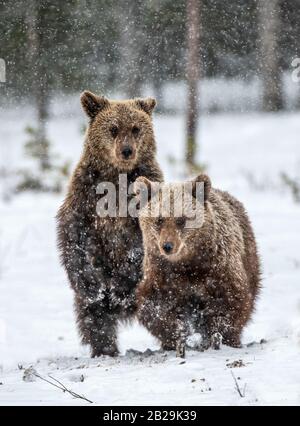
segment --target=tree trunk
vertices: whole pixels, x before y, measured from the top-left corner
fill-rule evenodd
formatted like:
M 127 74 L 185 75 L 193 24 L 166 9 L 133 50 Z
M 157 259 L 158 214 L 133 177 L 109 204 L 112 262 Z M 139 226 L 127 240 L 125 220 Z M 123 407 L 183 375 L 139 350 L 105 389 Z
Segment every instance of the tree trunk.
M 279 0 L 259 0 L 259 19 L 260 41 L 260 59 L 263 87 L 263 97 L 262 99 L 264 111 L 277 111 L 283 108 L 282 85 L 281 79 L 282 75 L 279 63 L 280 59 L 278 43 L 280 26 L 280 7 Z
M 186 129 L 187 133 L 186 148 L 186 162 L 189 168 L 193 168 L 195 166 L 196 158 L 196 151 L 197 145 L 196 136 L 198 120 L 198 83 L 200 76 L 200 55 L 199 51 L 200 33 L 200 13 L 199 0 L 187 0 L 186 8 L 187 14 L 187 69 L 186 71 L 188 91 L 187 112 L 187 120 Z
M 122 84 L 122 90 L 128 98 L 133 98 L 141 95 L 141 78 L 140 63 L 141 59 L 140 55 L 142 44 L 142 33 L 139 28 L 139 25 L 141 21 L 141 14 L 142 4 L 141 0 L 125 0 L 120 2 L 119 19 L 121 32 L 120 37 L 120 44 L 121 64 L 120 64 Z
M 31 83 L 31 88 L 34 98 L 36 107 L 37 119 L 37 132 L 36 142 L 39 147 L 40 157 L 40 164 L 42 169 L 48 169 L 50 166 L 49 153 L 49 149 L 46 132 L 46 125 L 49 114 L 49 95 L 48 74 L 47 65 L 44 60 L 43 53 L 42 39 L 43 35 L 43 25 L 41 13 L 39 6 L 39 2 L 36 0 L 31 0 L 27 2 L 26 24 L 27 22 L 28 50 L 29 60 L 33 76 L 34 77 Z

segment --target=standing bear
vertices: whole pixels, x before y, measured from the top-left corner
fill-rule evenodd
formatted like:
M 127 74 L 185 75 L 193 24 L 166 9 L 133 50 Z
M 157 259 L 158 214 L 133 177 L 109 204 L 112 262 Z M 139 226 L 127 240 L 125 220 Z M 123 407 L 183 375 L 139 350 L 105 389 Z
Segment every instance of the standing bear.
M 67 273 L 71 286 L 75 293 L 75 304 L 78 324 L 83 343 L 91 345 L 92 356 L 108 355 L 113 356 L 117 355 L 117 321 L 129 319 L 135 312 L 135 292 L 136 286 L 142 275 L 143 248 L 141 232 L 137 218 L 129 217 L 100 217 L 97 213 L 97 203 L 101 197 L 96 188 L 103 182 L 109 182 L 115 185 L 117 201 L 120 192 L 125 190 L 119 187 L 119 174 L 126 174 L 127 180 L 126 195 L 128 187 L 141 175 L 155 181 L 162 181 L 162 173 L 155 159 L 156 149 L 151 115 L 156 103 L 152 98 L 121 101 L 112 101 L 85 91 L 81 97 L 82 106 L 90 120 L 81 158 L 72 176 L 67 195 L 57 215 L 58 227 L 58 242 L 62 263 Z
M 162 184 L 159 191 L 147 178 L 139 178 L 135 184 L 136 194 L 148 194 L 140 211 L 140 225 L 142 229 L 145 253 L 144 258 L 144 276 L 137 289 L 138 318 L 149 331 L 161 341 L 163 350 L 177 349 L 179 355 L 183 356 L 186 337 L 194 331 L 202 335 L 202 350 L 210 347 L 219 348 L 221 343 L 234 347 L 241 347 L 241 333 L 251 316 L 260 287 L 260 268 L 255 239 L 250 222 L 242 204 L 226 192 L 212 188 L 208 176 L 201 174 L 185 189 L 189 191 L 191 202 L 189 206 L 178 189 L 187 184 Z M 175 208 L 182 204 L 183 215 L 176 217 Z M 198 221 L 189 219 L 196 213 L 195 204 L 198 204 Z M 167 201 L 162 195 L 164 188 L 170 196 Z M 165 214 L 166 210 L 166 202 L 169 208 L 169 217 Z

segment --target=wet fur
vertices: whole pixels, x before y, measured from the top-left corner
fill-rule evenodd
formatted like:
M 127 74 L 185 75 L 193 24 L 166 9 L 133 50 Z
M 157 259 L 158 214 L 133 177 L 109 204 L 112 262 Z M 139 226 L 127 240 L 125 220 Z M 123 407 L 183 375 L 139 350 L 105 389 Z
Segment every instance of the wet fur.
M 202 333 L 202 350 L 212 346 L 218 348 L 222 340 L 224 344 L 234 347 L 240 347 L 242 330 L 252 316 L 260 286 L 260 266 L 255 239 L 251 225 L 243 205 L 228 193 L 211 188 L 209 183 L 205 205 L 204 225 L 200 229 L 179 230 L 173 218 L 166 219 L 160 229 L 153 218 L 139 217 L 142 231 L 145 251 L 144 264 L 144 276 L 137 289 L 138 317 L 141 323 L 156 337 L 160 340 L 164 349 L 174 349 L 191 331 Z M 183 246 L 176 259 L 170 260 L 168 256 L 163 255 L 161 249 L 161 235 L 165 235 L 174 242 L 174 246 Z M 197 181 L 210 182 L 206 175 L 198 177 Z
M 107 354 L 113 356 L 118 354 L 116 329 L 118 320 L 129 320 L 135 312 L 135 291 L 137 283 L 141 278 L 143 254 L 142 237 L 138 221 L 134 218 L 100 218 L 96 213 L 96 205 L 100 197 L 96 192 L 97 185 L 104 181 L 118 183 L 119 173 L 127 173 L 128 186 L 140 176 L 146 176 L 154 180 L 162 180 L 162 173 L 155 159 L 156 149 L 152 126 L 151 113 L 156 101 L 150 99 L 146 100 L 113 101 L 85 92 L 82 97 L 82 104 L 90 118 L 83 153 L 71 179 L 67 195 L 57 215 L 58 229 L 58 242 L 62 263 L 67 273 L 71 286 L 75 293 L 75 307 L 78 325 L 83 343 L 91 344 L 92 356 Z M 117 155 L 123 136 L 113 141 L 108 127 L 116 123 L 124 134 L 128 131 L 127 143 L 135 145 L 136 158 L 129 164 L 124 163 Z M 142 130 L 139 138 L 132 138 L 129 126 L 138 125 Z

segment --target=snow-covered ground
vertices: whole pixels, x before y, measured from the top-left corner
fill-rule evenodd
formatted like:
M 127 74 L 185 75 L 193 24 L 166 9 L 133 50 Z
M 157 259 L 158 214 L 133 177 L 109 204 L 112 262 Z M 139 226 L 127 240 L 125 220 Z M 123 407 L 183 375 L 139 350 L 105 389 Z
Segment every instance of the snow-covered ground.
M 300 169 L 300 114 L 286 115 L 215 115 L 203 117 L 199 133 L 200 148 L 199 159 L 206 164 L 215 186 L 229 190 L 246 204 L 255 229 L 263 265 L 263 288 L 253 320 L 245 330 L 242 349 L 223 348 L 218 352 L 211 350 L 204 353 L 189 351 L 184 363 L 172 353 L 140 353 L 132 351 L 125 353 L 130 348 L 141 351 L 159 348 L 157 343 L 140 325 L 120 326 L 119 341 L 122 355 L 114 360 L 107 357 L 90 360 L 88 350 L 80 345 L 75 325 L 72 304 L 72 293 L 68 286 L 66 277 L 59 263 L 55 242 L 55 214 L 63 196 L 23 194 L 8 202 L 0 201 L 0 404 L 89 404 L 66 393 L 37 378 L 33 381 L 23 381 L 24 370 L 31 366 L 44 378 L 54 377 L 70 389 L 85 396 L 97 404 L 227 404 L 231 405 L 256 404 L 300 404 L 300 204 L 296 205 L 281 183 L 279 174 L 284 171 L 295 177 Z M 182 117 L 156 117 L 155 124 L 160 162 L 168 180 L 181 178 L 183 148 L 184 122 Z M 1 112 L 0 125 L 0 166 L 12 170 L 24 163 L 21 147 L 25 139 L 24 128 L 31 120 L 31 114 L 21 111 Z M 54 117 L 49 124 L 50 139 L 54 142 L 54 150 L 64 159 L 70 159 L 74 165 L 80 154 L 82 143 L 80 130 L 85 118 L 77 113 L 72 116 Z M 240 397 L 235 387 L 234 376 L 244 396 Z M 0 196 L 6 189 L 1 180 Z

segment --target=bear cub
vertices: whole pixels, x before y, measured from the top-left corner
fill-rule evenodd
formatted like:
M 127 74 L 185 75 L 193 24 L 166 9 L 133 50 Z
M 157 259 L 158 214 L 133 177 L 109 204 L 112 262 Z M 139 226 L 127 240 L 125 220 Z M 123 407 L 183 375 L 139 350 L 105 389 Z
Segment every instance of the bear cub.
M 200 226 L 187 227 L 189 219 L 183 215 L 176 217 L 175 204 L 183 201 L 182 192 L 175 189 L 184 184 L 162 184 L 161 188 L 168 189 L 170 196 L 170 216 L 161 215 L 166 202 L 159 191 L 155 190 L 153 185 L 147 178 L 138 178 L 135 184 L 135 190 L 138 195 L 146 188 L 148 199 L 141 207 L 139 220 L 143 236 L 144 249 L 143 278 L 137 288 L 138 317 L 141 323 L 156 337 L 160 340 L 164 350 L 177 349 L 177 356 L 184 356 L 186 340 L 189 334 L 200 333 L 202 338 L 201 349 L 213 348 L 219 349 L 221 343 L 234 347 L 241 347 L 241 333 L 251 316 L 260 287 L 260 266 L 254 234 L 246 212 L 242 204 L 228 193 L 212 188 L 209 177 L 203 174 L 190 183 L 190 192 L 192 203 L 198 203 L 201 208 L 201 221 Z M 154 205 L 159 206 L 157 218 L 148 213 Z M 202 190 L 198 194 L 197 183 L 201 185 Z M 182 208 L 184 212 L 190 210 Z
M 73 174 L 65 200 L 57 215 L 58 227 L 58 242 L 62 263 L 66 271 L 72 288 L 75 294 L 75 306 L 78 324 L 83 343 L 90 344 L 92 349 L 92 356 L 109 355 L 113 356 L 118 354 L 117 339 L 117 321 L 131 319 L 135 311 L 135 292 L 136 286 L 142 275 L 143 246 L 141 232 L 137 218 L 129 217 L 121 217 L 118 213 L 113 217 L 99 215 L 97 210 L 98 202 L 104 196 L 97 192 L 98 185 L 104 182 L 112 183 L 116 191 L 116 201 L 119 201 L 119 193 L 126 190 L 140 175 L 156 181 L 162 181 L 162 173 L 156 161 L 156 146 L 151 115 L 155 105 L 155 100 L 151 98 L 122 101 L 113 101 L 86 91 L 81 96 L 82 106 L 90 120 L 86 135 L 82 156 Z M 119 174 L 126 175 L 127 188 L 119 187 Z

